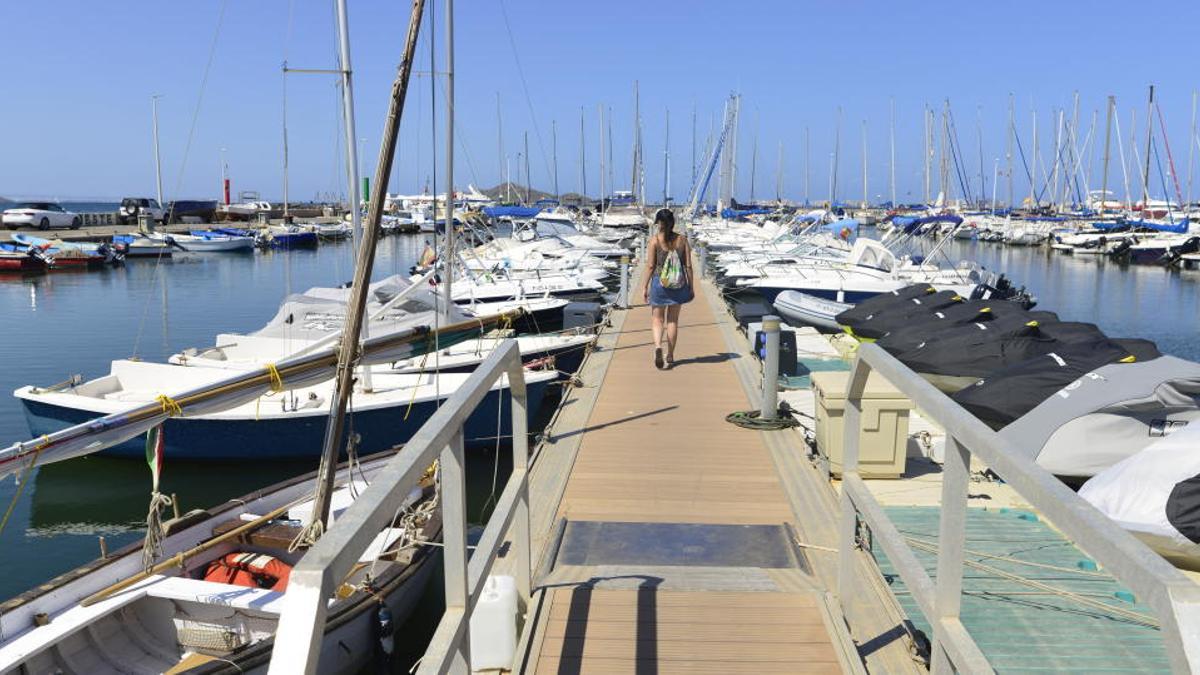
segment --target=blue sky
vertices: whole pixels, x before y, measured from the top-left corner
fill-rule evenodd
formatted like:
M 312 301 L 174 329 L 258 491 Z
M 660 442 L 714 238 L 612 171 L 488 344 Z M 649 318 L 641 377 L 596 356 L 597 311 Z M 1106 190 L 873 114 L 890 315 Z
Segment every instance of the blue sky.
M 1043 152 L 1052 144 L 1054 110 L 1071 106 L 1073 92 L 1080 91 L 1081 138 L 1098 110 L 1093 175 L 1098 188 L 1106 95 L 1116 95 L 1127 154 L 1131 109 L 1144 130 L 1147 84 L 1156 83 L 1179 179 L 1186 184 L 1192 91 L 1200 85 L 1194 48 L 1200 13 L 1198 2 L 975 3 L 817 2 L 467 2 L 457 2 L 456 91 L 460 149 L 456 162 L 456 185 L 499 183 L 496 96 L 499 91 L 506 152 L 514 162 L 528 130 L 533 185 L 550 188 L 551 123 L 557 120 L 560 189 L 579 189 L 579 108 L 585 115 L 588 192 L 597 193 L 599 168 L 597 105 L 612 109 L 617 186 L 629 185 L 634 80 L 640 81 L 649 195 L 662 194 L 665 111 L 671 112 L 672 195 L 685 198 L 691 178 L 691 116 L 696 108 L 698 142 L 702 147 L 729 91 L 743 94 L 738 196 L 749 199 L 752 147 L 758 135 L 755 197 L 774 197 L 778 144 L 784 143 L 784 196 L 804 198 L 804 128 L 811 133 L 809 183 L 812 198 L 826 198 L 837 108 L 842 107 L 839 197 L 861 199 L 861 126 L 867 122 L 870 195 L 888 195 L 888 100 L 895 99 L 898 198 L 916 200 L 921 194 L 922 105 L 951 100 L 966 165 L 978 186 L 977 116 L 983 129 L 984 172 L 990 185 L 994 158 L 1003 160 L 1009 93 L 1015 96 L 1018 127 L 1028 153 L 1036 108 Z M 212 0 L 102 3 L 62 0 L 50 3 L 8 2 L 0 5 L 6 59 L 0 169 L 0 195 L 106 199 L 154 192 L 150 94 L 160 93 L 160 130 L 167 198 L 217 197 L 221 148 L 225 148 L 235 190 L 258 190 L 269 200 L 281 197 L 283 85 L 280 64 L 323 69 L 334 66 L 333 0 Z M 292 195 L 297 200 L 344 191 L 336 90 L 327 76 L 292 75 L 286 83 Z M 386 100 L 407 24 L 408 2 L 349 0 L 359 135 L 373 172 Z M 430 80 L 413 78 L 392 191 L 418 192 L 431 172 Z M 442 58 L 442 3 L 436 3 L 438 63 Z M 427 34 L 423 34 L 417 69 L 429 70 Z M 1120 168 L 1114 159 L 1108 183 L 1123 193 Z M 1029 186 L 1017 161 L 1016 193 L 1027 194 Z M 201 85 L 215 35 L 216 45 L 201 102 Z M 442 107 L 438 93 L 438 152 L 442 153 Z

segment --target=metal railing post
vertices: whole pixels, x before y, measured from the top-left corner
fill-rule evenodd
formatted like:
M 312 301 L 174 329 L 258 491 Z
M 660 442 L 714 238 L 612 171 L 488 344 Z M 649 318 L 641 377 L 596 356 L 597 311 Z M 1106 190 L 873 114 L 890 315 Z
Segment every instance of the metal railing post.
M 698 258 L 699 276 L 703 277 L 707 275 L 707 252 L 706 247 L 702 245 L 696 249 Z
M 514 354 L 509 379 L 511 393 L 513 473 L 520 475 L 520 496 L 515 506 L 510 534 L 515 562 L 513 566 L 518 591 L 528 607 L 532 592 L 532 565 L 530 511 L 528 482 L 529 446 L 527 429 L 528 401 L 520 358 Z
M 465 466 L 463 430 L 460 426 L 449 444 L 441 453 L 440 463 L 441 499 L 443 523 L 445 603 L 447 613 L 453 612 L 468 613 L 468 565 Z M 455 672 L 470 672 L 470 630 L 468 621 L 461 642 L 456 646 L 451 668 Z
M 773 315 L 767 315 L 762 318 L 762 329 L 765 335 L 765 351 L 762 362 L 762 392 L 760 418 L 764 420 L 776 419 L 778 409 L 778 376 L 780 332 L 780 317 Z
M 843 420 L 843 487 L 841 495 L 841 516 L 839 526 L 839 550 L 838 591 L 843 607 L 847 606 L 856 582 L 856 569 L 855 550 L 857 546 L 857 509 L 845 483 L 848 477 L 857 477 L 859 454 L 859 441 L 861 433 L 861 400 L 867 377 L 871 370 L 870 365 L 857 357 L 851 369 Z
M 955 671 L 944 645 L 947 641 L 944 621 L 959 621 L 961 601 L 965 529 L 965 522 L 967 513 L 970 452 L 948 434 L 945 440 L 945 453 L 939 525 L 936 583 L 934 606 L 936 614 L 933 621 L 932 672 L 936 675 L 950 674 Z
M 617 303 L 619 307 L 625 308 L 629 306 L 629 272 L 630 260 L 628 256 L 622 256 L 620 262 L 620 285 Z

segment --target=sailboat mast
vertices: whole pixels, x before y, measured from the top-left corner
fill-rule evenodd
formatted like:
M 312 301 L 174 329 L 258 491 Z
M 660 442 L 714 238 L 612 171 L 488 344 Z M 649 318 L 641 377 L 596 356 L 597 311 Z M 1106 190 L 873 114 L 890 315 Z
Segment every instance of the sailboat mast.
M 164 209 L 162 182 L 161 161 L 159 145 L 157 102 L 162 96 L 161 94 L 156 94 L 151 96 L 152 102 L 152 127 L 156 177 L 157 199 L 160 207 Z
M 557 143 L 556 120 L 552 120 L 552 154 L 553 180 L 554 192 L 556 201 L 560 201 L 560 196 L 558 178 L 557 151 Z
M 691 173 L 691 184 L 694 188 L 696 181 L 697 162 L 696 147 L 696 134 L 697 116 L 696 105 L 694 102 L 692 114 L 692 150 Z M 1193 128 L 1194 126 L 1194 114 L 1193 116 Z M 1190 177 L 1189 184 L 1190 186 Z
M 862 183 L 863 193 L 862 208 L 866 209 L 869 203 L 868 172 L 868 159 L 867 122 L 864 118 L 862 122 Z
M 783 163 L 783 142 L 780 140 L 778 147 L 778 153 L 776 175 L 776 202 L 781 204 L 782 200 Z
M 1106 110 L 1106 128 L 1102 175 L 1102 188 L 1100 196 L 1100 213 L 1103 214 L 1107 198 L 1108 171 L 1110 156 L 1112 122 L 1115 105 L 1115 97 L 1110 95 L 1107 99 Z
M 335 380 L 335 399 L 327 424 L 313 505 L 312 518 L 301 538 L 311 541 L 318 539 L 328 523 L 338 458 L 344 436 L 344 419 L 353 385 L 353 370 L 361 349 L 360 341 L 370 278 L 372 273 L 379 227 L 398 135 L 425 0 L 415 0 L 402 59 L 393 85 L 386 124 L 381 144 L 373 196 L 369 202 L 369 228 L 360 242 L 343 335 L 338 355 L 338 365 Z M 345 0 L 337 0 L 339 23 L 346 26 Z
M 977 116 L 976 120 L 979 166 L 980 190 L 978 200 L 981 205 L 984 202 L 986 193 L 986 179 L 985 175 L 983 146 L 982 123 L 982 107 L 977 105 Z
M 805 170 L 804 174 L 805 192 L 805 205 L 811 204 L 810 197 L 810 152 L 811 148 L 810 143 L 810 131 L 808 125 L 805 128 Z
M 598 104 L 599 142 L 599 197 L 601 211 L 604 207 L 606 194 L 605 151 L 605 128 L 604 109 L 602 104 Z
M 446 60 L 446 147 L 446 171 L 445 220 L 444 224 L 445 236 L 445 257 L 443 289 L 445 294 L 444 306 L 447 322 L 451 317 L 451 306 L 453 302 L 452 283 L 455 254 L 456 234 L 454 224 L 454 213 L 455 203 L 454 180 L 455 91 L 454 72 L 454 23 L 453 0 L 445 0 Z
M 759 125 L 758 120 L 758 112 L 756 108 L 755 115 L 755 122 L 754 135 L 752 149 L 752 160 L 750 180 L 750 188 L 749 199 L 752 204 L 755 200 L 756 175 Z
M 930 111 L 927 103 L 923 109 L 924 143 L 924 160 L 923 164 L 924 192 L 924 202 L 927 206 L 930 202 L 931 165 L 930 165 L 932 157 Z
M 1189 149 L 1188 164 L 1187 184 L 1186 203 L 1182 206 L 1186 209 L 1190 208 L 1192 201 L 1193 169 L 1194 152 L 1196 145 L 1197 93 L 1194 89 L 1192 99 L 1192 112 L 1190 132 L 1188 142 Z
M 528 132 L 524 131 L 524 151 L 525 185 L 525 201 L 527 205 L 532 202 L 531 195 L 531 182 L 529 162 L 528 137 Z
M 1143 210 L 1148 206 L 1149 198 L 1149 190 L 1148 186 L 1151 157 L 1151 150 L 1153 130 L 1152 115 L 1154 100 L 1154 84 L 1149 85 L 1149 94 L 1146 121 L 1147 125 L 1146 136 L 1146 151 L 1144 160 L 1143 183 Z
M 340 67 L 340 78 L 343 110 L 347 173 L 349 183 L 348 196 L 351 217 L 353 250 L 357 251 L 362 237 L 362 230 L 360 206 L 360 185 L 354 110 L 348 22 L 346 4 L 346 0 L 335 0 L 337 17 Z M 357 332 L 351 334 L 358 336 Z
M 668 205 L 670 177 L 670 117 L 669 108 L 666 111 L 664 154 L 664 170 L 663 197 L 662 204 L 665 209 Z
M 496 98 L 497 126 L 497 160 L 499 164 L 499 171 L 502 181 L 505 177 L 505 158 L 503 142 L 503 133 L 502 118 L 500 98 L 500 92 L 496 91 Z
M 640 125 L 640 114 L 639 89 L 638 80 L 634 81 L 634 101 L 633 134 L 634 138 L 633 143 L 633 156 L 631 168 L 631 191 L 636 202 L 638 199 L 638 170 L 640 159 L 639 155 L 640 145 L 639 141 Z
M 1009 110 L 1009 125 L 1006 148 L 1007 175 L 1008 191 L 1008 205 L 1010 209 L 1014 206 L 1013 166 L 1014 156 L 1013 149 L 1015 133 L 1015 103 L 1013 94 L 1011 92 L 1009 96 L 1010 101 Z
M 1036 192 L 1037 187 L 1039 143 L 1037 125 L 1036 107 L 1032 112 L 1033 154 L 1032 152 L 1033 163 L 1030 186 L 1030 196 L 1029 201 L 1031 207 L 1037 204 Z
M 838 167 L 840 156 L 840 139 L 842 112 L 842 107 L 838 105 L 835 132 L 835 143 L 830 180 L 830 207 L 832 208 L 836 200 L 837 188 Z
M 580 179 L 579 193 L 581 204 L 586 198 L 587 189 L 586 172 L 586 154 L 585 131 L 584 106 L 580 107 L 580 153 L 579 157 Z
M 893 209 L 896 208 L 896 192 L 895 169 L 895 118 L 894 97 L 890 101 L 890 167 L 889 171 L 890 175 L 890 199 Z

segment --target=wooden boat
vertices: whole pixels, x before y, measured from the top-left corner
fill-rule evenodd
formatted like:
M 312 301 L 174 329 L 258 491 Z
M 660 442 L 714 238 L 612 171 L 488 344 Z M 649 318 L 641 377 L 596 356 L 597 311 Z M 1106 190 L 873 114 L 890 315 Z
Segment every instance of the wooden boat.
M 15 233 L 12 238 L 18 245 L 39 250 L 41 254 L 54 260 L 51 267 L 55 269 L 88 268 L 100 267 L 106 265 L 120 265 L 125 257 L 109 243 L 67 242 L 57 239 L 51 240 L 23 233 Z
M 162 561 L 150 575 L 144 575 L 139 543 L 79 567 L 0 605 L 0 670 L 24 673 L 159 673 L 163 672 L 216 673 L 264 671 L 271 651 L 288 572 L 306 550 L 287 551 L 312 505 L 315 471 L 202 511 L 193 511 L 165 524 Z M 432 482 L 428 477 L 408 497 L 409 506 L 373 542 L 330 606 L 325 640 L 340 647 L 323 650 L 319 672 L 356 672 L 387 652 L 380 643 L 381 625 L 399 625 L 411 612 L 436 568 L 440 549 L 427 543 L 441 540 L 441 519 Z M 332 508 L 335 514 L 345 509 L 394 455 L 389 452 L 355 465 L 352 487 L 347 465 L 340 467 Z

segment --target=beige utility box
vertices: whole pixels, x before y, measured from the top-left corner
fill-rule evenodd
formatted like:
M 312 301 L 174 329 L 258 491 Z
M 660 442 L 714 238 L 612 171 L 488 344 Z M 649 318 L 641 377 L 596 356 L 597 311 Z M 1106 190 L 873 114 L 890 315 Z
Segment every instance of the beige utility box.
M 862 428 L 859 445 L 859 474 L 864 477 L 883 478 L 898 478 L 905 472 L 909 413 L 913 406 L 912 401 L 878 373 L 872 372 L 868 377 L 863 393 L 861 418 Z M 816 439 L 818 452 L 829 461 L 831 473 L 841 475 L 843 460 L 843 426 L 850 372 L 815 372 L 810 375 L 816 402 Z

